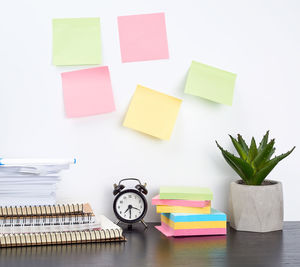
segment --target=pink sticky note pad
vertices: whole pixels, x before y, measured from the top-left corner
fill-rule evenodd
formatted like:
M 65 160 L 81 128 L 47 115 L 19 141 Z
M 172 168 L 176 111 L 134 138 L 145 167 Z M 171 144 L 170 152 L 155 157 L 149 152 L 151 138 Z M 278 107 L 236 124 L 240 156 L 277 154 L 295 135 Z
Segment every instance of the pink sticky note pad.
M 166 224 L 162 222 L 160 226 L 155 226 L 155 228 L 159 230 L 161 232 L 166 236 L 168 237 L 173 236 L 198 236 L 217 235 L 226 235 L 226 228 L 213 228 L 193 229 L 176 229 L 178 230 L 173 229 Z
M 175 206 L 194 207 L 206 207 L 211 205 L 211 201 L 199 201 L 174 199 L 160 199 L 158 194 L 156 196 L 152 198 L 152 205 L 160 205 Z
M 68 72 L 61 73 L 66 116 L 70 118 L 88 116 L 111 112 L 115 110 L 115 106 L 108 66 L 106 66 L 91 68 Z
M 122 60 L 122 62 L 128 62 L 152 60 L 163 59 L 168 59 L 169 57 L 167 35 L 166 31 L 165 14 L 163 13 L 156 13 L 152 14 L 148 14 L 125 16 L 118 16 L 118 22 L 120 45 Z

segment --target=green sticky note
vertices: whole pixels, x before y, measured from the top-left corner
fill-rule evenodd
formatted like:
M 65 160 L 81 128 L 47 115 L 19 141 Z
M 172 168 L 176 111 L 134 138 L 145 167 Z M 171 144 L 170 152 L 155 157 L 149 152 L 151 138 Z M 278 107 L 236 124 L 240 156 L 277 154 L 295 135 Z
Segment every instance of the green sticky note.
M 207 65 L 194 61 L 193 60 L 189 70 L 187 81 L 185 87 L 185 93 L 188 94 L 201 97 L 215 102 L 232 106 L 235 81 L 237 75 L 233 73 L 229 72 Z
M 164 187 L 160 187 L 160 199 L 173 199 L 194 200 L 212 200 L 213 196 L 212 192 L 209 188 L 199 187 L 176 186 L 162 186 Z
M 101 51 L 100 28 L 100 18 L 66 18 L 62 19 L 53 19 L 53 65 L 78 65 L 101 64 Z

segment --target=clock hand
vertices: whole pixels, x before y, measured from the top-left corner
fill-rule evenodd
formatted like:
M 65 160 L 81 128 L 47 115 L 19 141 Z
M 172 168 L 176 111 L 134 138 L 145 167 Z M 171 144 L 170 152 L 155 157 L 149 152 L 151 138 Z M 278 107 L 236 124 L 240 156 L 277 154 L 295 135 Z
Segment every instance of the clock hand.
M 125 210 L 124 214 L 129 210 L 130 210 L 129 206 L 126 211 Z
M 132 208 L 132 209 L 136 209 L 136 210 L 140 211 L 140 209 L 133 207 Z
M 129 211 L 130 218 L 131 220 L 131 208 Z

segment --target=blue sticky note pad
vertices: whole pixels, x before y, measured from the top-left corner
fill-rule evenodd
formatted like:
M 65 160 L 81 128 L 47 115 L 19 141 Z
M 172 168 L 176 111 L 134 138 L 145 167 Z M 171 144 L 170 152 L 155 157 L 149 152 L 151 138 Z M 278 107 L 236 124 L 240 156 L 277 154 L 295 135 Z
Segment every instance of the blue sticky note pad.
M 200 214 L 180 213 L 162 213 L 162 215 L 175 222 L 185 222 L 204 221 L 226 221 L 227 219 L 226 214 L 215 209 L 211 209 L 211 214 Z

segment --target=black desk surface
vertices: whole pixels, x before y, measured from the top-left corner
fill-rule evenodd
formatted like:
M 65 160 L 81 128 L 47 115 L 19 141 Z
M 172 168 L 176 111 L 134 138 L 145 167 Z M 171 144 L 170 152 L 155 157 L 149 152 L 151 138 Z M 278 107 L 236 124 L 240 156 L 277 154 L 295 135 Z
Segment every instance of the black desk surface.
M 149 228 L 144 231 L 142 225 L 135 226 L 134 230 L 130 231 L 125 231 L 125 235 L 128 241 L 123 243 L 111 243 L 53 246 L 18 248 L 4 248 L 0 249 L 0 266 L 14 267 L 12 266 L 32 267 L 39 266 L 43 267 L 52 266 L 128 266 L 132 267 L 139 266 L 212 266 L 216 267 L 221 266 L 239 267 L 254 266 L 270 266 L 274 267 L 279 266 L 300 266 L 300 222 L 286 222 L 283 231 L 260 234 L 256 233 L 238 232 L 229 227 L 227 236 L 176 238 L 166 238 L 154 228 L 154 224 L 149 224 Z

